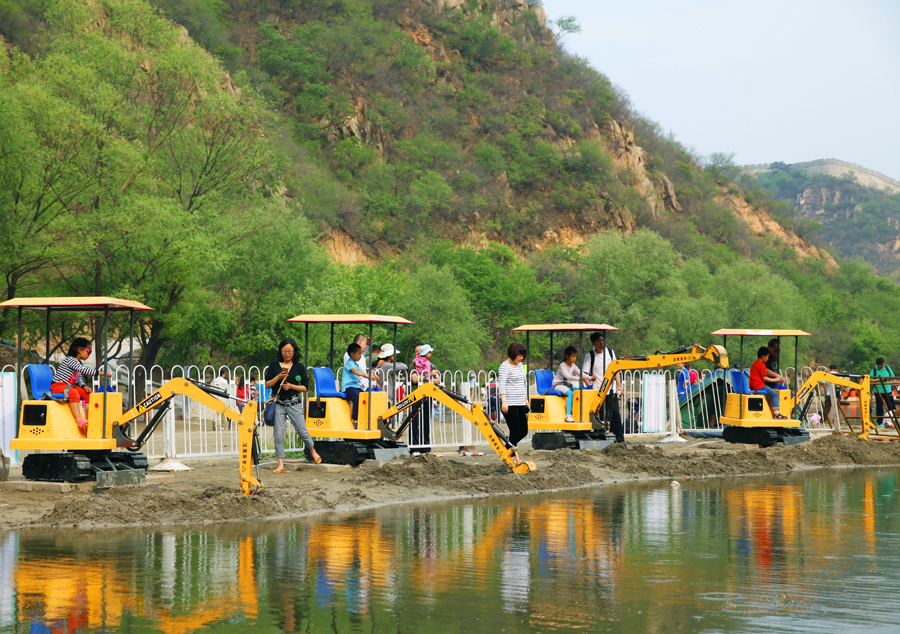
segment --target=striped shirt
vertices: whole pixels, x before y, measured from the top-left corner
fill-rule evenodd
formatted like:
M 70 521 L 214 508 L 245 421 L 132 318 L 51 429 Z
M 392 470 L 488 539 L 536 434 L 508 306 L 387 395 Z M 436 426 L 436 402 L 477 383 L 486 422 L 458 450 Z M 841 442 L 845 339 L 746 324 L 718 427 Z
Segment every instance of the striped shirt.
M 526 380 L 526 375 L 523 364 L 511 365 L 509 361 L 505 361 L 499 365 L 498 376 L 498 395 L 506 395 L 506 402 L 508 406 L 527 405 Z
M 78 385 L 84 387 L 85 383 L 81 377 L 82 375 L 95 376 L 99 374 L 97 370 L 84 365 L 76 357 L 66 356 L 60 364 L 54 374 L 53 383 L 64 383 L 70 385 Z

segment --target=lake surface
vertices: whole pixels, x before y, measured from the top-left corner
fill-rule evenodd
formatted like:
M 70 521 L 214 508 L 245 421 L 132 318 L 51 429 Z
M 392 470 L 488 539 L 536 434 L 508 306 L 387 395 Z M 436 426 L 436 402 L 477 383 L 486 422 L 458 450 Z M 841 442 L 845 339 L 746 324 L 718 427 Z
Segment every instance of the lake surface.
M 382 632 L 540 632 L 581 630 L 587 632 L 900 632 L 900 609 L 894 600 L 900 576 L 900 520 L 896 469 L 814 470 L 777 477 L 621 485 L 558 494 L 385 508 L 365 513 L 291 521 L 161 529 L 0 533 L 0 633 L 85 631 L 190 632 L 205 628 L 222 632 Z

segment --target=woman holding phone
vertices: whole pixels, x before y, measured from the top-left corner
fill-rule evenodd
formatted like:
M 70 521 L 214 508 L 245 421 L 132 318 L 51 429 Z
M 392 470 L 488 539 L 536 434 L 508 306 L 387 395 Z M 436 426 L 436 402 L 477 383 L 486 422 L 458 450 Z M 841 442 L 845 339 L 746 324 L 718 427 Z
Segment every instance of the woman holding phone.
M 278 464 L 272 473 L 284 473 L 286 418 L 290 418 L 292 425 L 304 443 L 304 447 L 308 449 L 315 463 L 319 464 L 323 461 L 314 448 L 314 442 L 306 427 L 302 401 L 302 394 L 308 391 L 308 377 L 306 369 L 299 359 L 299 347 L 293 338 L 287 337 L 280 342 L 276 358 L 266 369 L 264 375 L 266 388 L 272 391 L 276 396 L 274 431 L 274 440 L 276 457 Z

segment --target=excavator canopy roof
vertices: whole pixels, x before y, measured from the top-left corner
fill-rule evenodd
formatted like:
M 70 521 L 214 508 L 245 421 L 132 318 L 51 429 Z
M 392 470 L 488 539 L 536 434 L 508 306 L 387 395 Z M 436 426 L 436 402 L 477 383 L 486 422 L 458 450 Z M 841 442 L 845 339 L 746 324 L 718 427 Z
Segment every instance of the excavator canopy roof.
M 574 331 L 578 332 L 589 331 L 620 331 L 621 329 L 615 327 L 607 324 L 588 324 L 580 323 L 578 324 L 543 324 L 523 325 L 513 329 L 514 332 L 536 332 L 559 331 Z
M 139 302 L 108 297 L 36 297 L 34 298 L 16 298 L 0 303 L 0 308 L 21 308 L 30 310 L 79 311 L 103 311 L 107 310 L 111 312 L 124 311 L 152 311 L 153 309 Z
M 763 329 L 759 330 L 749 329 L 721 329 L 710 333 L 713 335 L 718 335 L 731 336 L 735 335 L 742 336 L 755 336 L 778 337 L 790 337 L 811 336 L 811 334 L 800 330 L 769 330 Z
M 346 323 L 369 324 L 395 324 L 410 325 L 415 323 L 401 317 L 369 314 L 307 314 L 294 317 L 287 320 L 288 322 L 305 323 L 327 323 L 331 324 Z

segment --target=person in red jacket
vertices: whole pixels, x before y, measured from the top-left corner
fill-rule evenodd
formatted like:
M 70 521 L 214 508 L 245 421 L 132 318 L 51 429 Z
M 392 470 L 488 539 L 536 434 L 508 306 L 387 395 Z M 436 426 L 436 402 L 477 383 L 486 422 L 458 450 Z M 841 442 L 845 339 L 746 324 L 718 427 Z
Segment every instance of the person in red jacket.
M 771 377 L 767 375 L 768 373 L 766 365 L 769 355 L 769 350 L 766 346 L 758 348 L 758 360 L 751 365 L 749 376 L 749 387 L 751 391 L 765 391 L 766 395 L 771 399 L 771 403 L 774 419 L 785 419 L 787 418 L 779 413 L 779 393 L 767 385 L 767 383 L 776 383 L 782 380 L 780 376 Z

